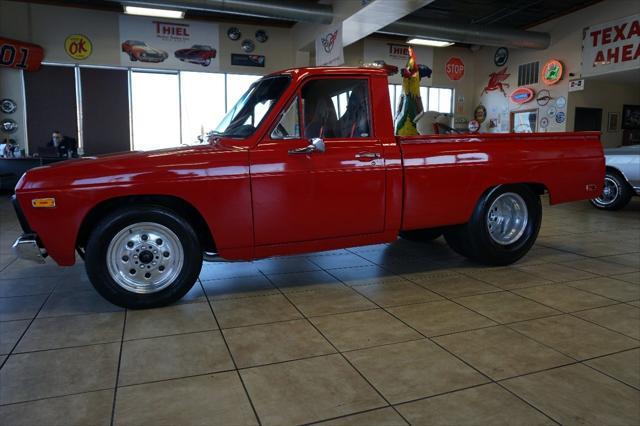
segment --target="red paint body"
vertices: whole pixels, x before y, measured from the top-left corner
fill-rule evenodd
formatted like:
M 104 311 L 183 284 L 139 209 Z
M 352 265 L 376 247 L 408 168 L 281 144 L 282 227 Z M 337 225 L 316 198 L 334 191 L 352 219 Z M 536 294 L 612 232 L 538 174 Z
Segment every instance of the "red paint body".
M 20 181 L 16 189 L 17 199 L 30 225 L 54 260 L 62 265 L 73 265 L 78 231 L 86 215 L 99 204 L 113 198 L 137 195 L 166 195 L 180 198 L 198 210 L 208 225 L 220 256 L 230 259 L 247 259 L 393 241 L 399 231 L 465 223 L 482 193 L 495 185 L 510 183 L 537 183 L 549 189 L 551 204 L 592 198 L 600 193 L 604 175 L 604 160 L 598 132 L 526 134 L 443 135 L 396 138 L 393 133 L 386 72 L 382 70 L 332 67 L 295 69 L 284 71 L 292 76 L 292 83 L 253 135 L 246 139 L 219 139 L 216 144 L 149 152 L 137 152 L 69 161 L 31 170 Z M 372 137 L 365 139 L 326 139 L 326 152 L 303 155 L 288 155 L 287 150 L 307 146 L 306 139 L 270 140 L 269 135 L 281 112 L 299 92 L 301 84 L 311 78 L 330 78 L 334 76 L 369 78 L 372 103 Z M 31 199 L 55 196 L 56 208 L 32 208 Z M 360 161 L 354 155 L 364 151 L 381 153 L 380 159 Z

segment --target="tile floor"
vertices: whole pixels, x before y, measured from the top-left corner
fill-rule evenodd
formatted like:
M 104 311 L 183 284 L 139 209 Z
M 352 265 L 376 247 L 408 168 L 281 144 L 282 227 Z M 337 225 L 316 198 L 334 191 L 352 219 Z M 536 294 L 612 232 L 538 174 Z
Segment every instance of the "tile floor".
M 81 264 L 68 268 L 17 261 L 8 249 L 19 230 L 7 198 L 2 196 L 0 206 L 0 416 L 3 425 L 129 425 L 254 424 L 277 425 L 317 423 L 339 425 L 568 424 L 629 425 L 640 424 L 640 198 L 620 212 L 598 212 L 585 202 L 547 208 L 538 242 L 528 256 L 510 267 L 488 268 L 469 263 L 449 250 L 442 239 L 423 245 L 400 240 L 396 243 L 245 263 L 205 264 L 199 282 L 178 305 L 147 311 L 125 311 L 106 302 L 91 288 Z

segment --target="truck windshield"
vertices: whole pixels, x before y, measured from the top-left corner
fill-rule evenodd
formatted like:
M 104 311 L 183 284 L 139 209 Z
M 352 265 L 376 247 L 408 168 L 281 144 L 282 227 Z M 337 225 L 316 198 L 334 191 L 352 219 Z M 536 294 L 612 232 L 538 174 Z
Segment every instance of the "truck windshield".
M 290 77 L 286 75 L 277 76 L 264 78 L 254 83 L 248 90 L 228 112 L 214 131 L 212 135 L 231 137 L 247 137 L 253 134 L 259 126 L 264 117 L 266 116 L 273 106 L 280 98 L 290 83 Z

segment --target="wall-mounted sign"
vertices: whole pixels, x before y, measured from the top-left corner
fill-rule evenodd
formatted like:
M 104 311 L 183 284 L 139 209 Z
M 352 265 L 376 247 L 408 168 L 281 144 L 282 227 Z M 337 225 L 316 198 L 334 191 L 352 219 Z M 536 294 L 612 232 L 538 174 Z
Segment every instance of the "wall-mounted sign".
M 39 69 L 44 56 L 44 52 L 43 48 L 35 44 L 0 37 L 0 67 L 4 67 L 20 69 L 28 71 L 35 71 Z
M 83 60 L 88 58 L 92 53 L 92 44 L 89 38 L 81 34 L 74 34 L 67 37 L 64 44 L 65 52 L 72 58 L 78 60 Z
M 447 75 L 449 79 L 455 81 L 460 80 L 464 76 L 464 72 L 465 68 L 464 63 L 461 58 L 455 57 L 451 57 L 447 62 L 445 66 L 445 70 Z
M 389 52 L 388 52 L 390 57 L 398 59 L 407 59 L 409 56 L 409 45 L 403 44 L 395 44 L 389 43 L 388 46 Z
M 558 83 L 562 79 L 563 73 L 563 66 L 561 62 L 557 60 L 553 59 L 546 62 L 542 68 L 541 75 L 543 83 L 547 85 L 552 85 Z
M 206 22 L 179 20 L 165 20 L 127 15 L 120 15 L 119 22 L 121 49 L 121 65 L 138 67 L 203 71 L 217 71 L 219 67 L 218 55 L 209 54 L 218 51 L 218 39 L 219 33 L 217 24 Z M 204 54 L 184 55 L 187 51 L 200 51 Z M 205 55 L 204 50 L 210 53 Z M 202 67 L 206 63 L 206 68 Z
M 582 77 L 591 76 L 640 68 L 640 14 L 635 14 L 623 18 L 592 26 L 586 29 L 583 41 L 582 58 Z
M 511 93 L 510 98 L 511 101 L 517 104 L 522 104 L 530 102 L 534 98 L 535 94 L 533 89 L 525 87 L 521 87 L 516 89 Z
M 547 112 L 548 115 L 550 116 L 554 116 L 556 115 L 557 109 L 554 107 L 550 107 Z
M 261 67 L 265 67 L 265 56 L 261 55 L 234 54 L 231 54 L 231 65 L 242 66 Z
M 540 128 L 545 129 L 548 127 L 549 123 L 549 119 L 546 117 L 542 117 L 540 121 Z
M 0 131 L 1 131 L 8 134 L 14 133 L 18 129 L 18 125 L 16 121 L 12 119 L 3 119 L 0 123 Z
M 255 49 L 255 44 L 252 40 L 248 39 L 246 39 L 242 41 L 241 46 L 242 50 L 247 53 L 250 53 L 254 51 Z
M 257 41 L 261 43 L 265 43 L 268 39 L 268 33 L 264 30 L 257 30 L 255 34 L 255 37 Z
M 480 127 L 480 123 L 476 120 L 470 120 L 468 124 L 468 130 L 473 133 L 477 132 L 478 131 Z
M 569 82 L 569 86 L 568 91 L 571 92 L 580 91 L 584 90 L 585 85 L 585 81 L 584 79 L 580 79 L 578 80 L 572 80 Z
M 341 23 L 336 26 L 332 26 L 327 30 L 323 32 L 317 37 L 315 42 L 316 58 L 316 66 L 335 66 L 342 65 L 344 62 L 342 35 L 342 25 Z
M 494 64 L 499 67 L 500 67 L 504 66 L 507 62 L 509 57 L 509 52 L 507 48 L 505 47 L 500 47 L 495 51 L 494 56 Z
M 538 92 L 536 99 L 538 105 L 541 106 L 545 106 L 553 99 L 548 89 L 543 89 Z
M 565 120 L 566 116 L 564 112 L 560 111 L 555 115 L 555 121 L 559 124 L 563 123 Z
M 229 27 L 227 31 L 227 37 L 231 40 L 235 41 L 239 40 L 242 35 L 241 31 L 236 27 Z
M 509 84 L 503 82 L 511 75 L 507 71 L 507 66 L 499 71 L 491 73 L 489 76 L 490 78 L 481 95 L 490 91 L 494 91 L 499 90 L 506 98 L 506 93 L 504 89 L 509 87 Z
M 557 98 L 555 102 L 556 107 L 560 109 L 563 109 L 566 105 L 566 98 L 562 96 L 558 98 Z
M 474 113 L 474 118 L 477 122 L 482 123 L 486 119 L 487 111 L 485 106 L 483 105 L 479 105 L 475 108 Z
M 0 101 L 0 111 L 5 114 L 11 114 L 15 112 L 17 108 L 17 106 L 16 102 L 11 99 L 5 98 Z

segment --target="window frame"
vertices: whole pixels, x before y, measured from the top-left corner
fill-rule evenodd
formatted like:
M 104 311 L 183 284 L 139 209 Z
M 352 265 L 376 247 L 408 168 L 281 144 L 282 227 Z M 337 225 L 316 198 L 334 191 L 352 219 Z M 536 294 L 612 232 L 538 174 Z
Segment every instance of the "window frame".
M 298 87 L 292 95 L 292 99 L 289 99 L 277 115 L 275 120 L 272 124 L 268 129 L 268 133 L 264 139 L 268 141 L 273 141 L 273 142 L 293 140 L 300 140 L 304 139 L 302 130 L 303 124 L 302 125 L 301 108 L 301 96 L 299 96 L 299 89 Z M 297 103 L 298 111 L 298 117 L 299 135 L 294 137 L 293 136 L 280 138 L 273 138 L 272 136 L 273 132 L 276 128 L 290 107 L 293 105 L 294 101 Z

